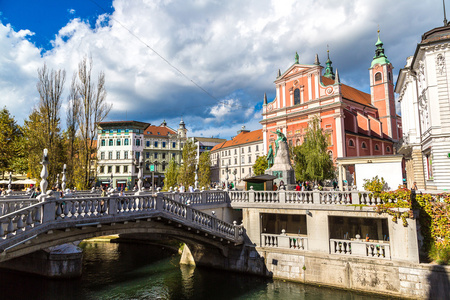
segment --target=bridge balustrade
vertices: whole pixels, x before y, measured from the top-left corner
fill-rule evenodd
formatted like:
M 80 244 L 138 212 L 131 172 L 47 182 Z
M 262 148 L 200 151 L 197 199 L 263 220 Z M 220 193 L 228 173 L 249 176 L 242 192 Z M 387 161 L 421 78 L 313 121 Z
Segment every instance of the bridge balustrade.
M 275 234 L 261 233 L 261 247 L 269 247 L 280 248 L 300 250 L 308 250 L 307 244 L 307 240 L 308 240 L 306 236 L 298 236 L 282 234 Z
M 330 248 L 331 254 L 336 254 L 353 256 L 374 258 L 385 259 L 391 259 L 390 250 L 390 246 L 389 242 L 383 241 L 377 241 L 367 242 L 359 240 L 348 240 L 334 239 L 330 239 Z

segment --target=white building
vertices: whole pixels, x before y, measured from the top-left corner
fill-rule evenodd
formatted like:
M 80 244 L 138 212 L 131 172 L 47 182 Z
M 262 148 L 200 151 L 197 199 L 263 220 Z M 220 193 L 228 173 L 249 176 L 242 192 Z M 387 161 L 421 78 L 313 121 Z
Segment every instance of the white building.
M 450 178 L 449 174 L 450 166 L 450 99 L 449 95 L 450 71 L 446 71 L 450 66 L 450 27 L 445 20 L 445 26 L 432 29 L 424 34 L 413 56 L 407 58 L 406 66 L 400 70 L 395 90 L 399 95 L 399 101 L 401 105 L 403 136 L 398 152 L 404 155 L 406 162 L 407 183 L 410 188 L 415 180 L 420 189 L 450 189 Z
M 245 130 L 244 126 L 242 130 L 238 131 L 238 135 L 230 140 L 217 145 L 211 150 L 211 182 L 215 183 L 223 184 L 227 179 L 226 171 L 228 166 L 228 182 L 233 182 L 236 187 L 243 188 L 245 184 L 242 180 L 249 177 L 254 176 L 252 167 L 258 156 L 264 156 L 265 154 L 263 146 L 263 136 L 262 129 L 253 131 Z
M 137 177 L 137 171 L 133 163 L 134 157 L 138 158 L 144 147 L 144 130 L 151 124 L 135 121 L 114 121 L 112 122 L 102 122 L 98 124 L 98 147 L 97 151 L 98 159 L 97 169 L 98 167 L 97 185 L 109 186 L 111 175 L 113 175 L 113 186 L 117 188 L 124 188 L 127 186 L 129 189 L 133 187 Z

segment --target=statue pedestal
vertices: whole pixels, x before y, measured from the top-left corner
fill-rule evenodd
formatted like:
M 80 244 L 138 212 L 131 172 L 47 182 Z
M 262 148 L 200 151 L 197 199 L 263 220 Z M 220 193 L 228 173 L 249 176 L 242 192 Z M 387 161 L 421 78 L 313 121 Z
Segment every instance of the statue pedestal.
M 278 186 L 281 181 L 283 181 L 285 186 L 291 185 L 295 185 L 295 174 L 294 170 L 291 165 L 288 148 L 287 142 L 279 142 L 279 148 L 276 155 L 273 166 L 265 171 L 266 174 L 272 175 L 278 177 L 274 180 Z

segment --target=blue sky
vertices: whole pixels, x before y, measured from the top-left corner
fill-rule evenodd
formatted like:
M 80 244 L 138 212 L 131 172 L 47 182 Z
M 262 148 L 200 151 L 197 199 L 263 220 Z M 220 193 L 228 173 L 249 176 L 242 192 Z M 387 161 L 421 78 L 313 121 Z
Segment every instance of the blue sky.
M 191 135 L 230 138 L 244 125 L 251 130 L 260 129 L 261 109 L 264 92 L 271 100 L 275 95 L 274 81 L 279 68 L 283 72 L 293 63 L 295 52 L 300 54 L 300 63 L 312 64 L 316 52 L 324 66 L 328 43 L 334 69 L 338 68 L 342 82 L 367 92 L 369 88 L 368 68 L 374 53 L 379 25 L 387 56 L 394 66 L 394 73 L 404 66 L 407 57 L 413 54 L 422 34 L 426 31 L 442 25 L 442 2 L 437 0 L 377 0 L 343 0 L 338 2 L 330 0 L 265 0 L 229 1 L 207 0 L 183 1 L 161 0 L 27 1 L 1 0 L 0 8 L 0 106 L 6 106 L 21 125 L 38 101 L 38 95 L 36 90 L 37 70 L 45 62 L 50 68 L 66 70 L 66 92 L 69 88 L 72 75 L 83 55 L 92 55 L 95 72 L 104 71 L 106 76 L 107 98 L 114 106 L 107 120 L 137 120 L 159 125 L 164 119 L 175 128 L 182 116 Z M 150 49 L 155 51 L 184 74 L 182 75 Z M 191 80 L 207 91 L 209 95 L 193 84 Z M 61 115 L 63 128 L 65 112 L 63 107 Z

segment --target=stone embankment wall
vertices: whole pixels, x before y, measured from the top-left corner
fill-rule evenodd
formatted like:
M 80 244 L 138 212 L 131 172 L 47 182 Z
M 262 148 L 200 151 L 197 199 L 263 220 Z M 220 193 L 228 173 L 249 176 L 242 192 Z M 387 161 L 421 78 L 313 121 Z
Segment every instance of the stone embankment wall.
M 305 283 L 321 285 L 378 294 L 417 299 L 450 299 L 450 266 L 444 266 L 425 264 L 418 264 L 407 262 L 348 257 L 344 256 L 295 251 L 291 250 L 243 246 L 229 251 L 225 257 L 216 252 L 216 255 L 206 249 L 191 247 L 191 253 L 183 253 L 185 263 L 208 266 L 241 272 Z M 189 251 L 186 246 L 184 251 Z

